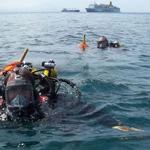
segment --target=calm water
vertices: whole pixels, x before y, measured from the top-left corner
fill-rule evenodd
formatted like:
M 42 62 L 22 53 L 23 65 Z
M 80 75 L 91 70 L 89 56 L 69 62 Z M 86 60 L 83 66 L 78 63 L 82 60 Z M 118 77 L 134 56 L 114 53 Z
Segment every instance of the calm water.
M 40 66 L 42 61 L 48 60 L 52 57 L 56 62 L 59 73 L 59 77 L 69 78 L 76 83 L 82 92 L 82 100 L 85 104 L 75 106 L 75 108 L 63 110 L 69 115 L 59 115 L 52 119 L 47 119 L 31 124 L 22 125 L 18 127 L 11 125 L 2 125 L 0 128 L 0 150 L 30 149 L 33 150 L 77 150 L 96 150 L 100 149 L 107 150 L 146 150 L 150 148 L 150 59 L 150 14 L 116 14 L 60 13 L 0 13 L 0 68 L 6 64 L 19 58 L 24 48 L 30 49 L 25 61 L 32 61 L 35 66 Z M 144 132 L 123 132 L 117 131 L 109 127 L 102 125 L 99 112 L 104 109 L 109 115 L 127 125 L 133 127 L 142 128 Z M 118 49 L 108 49 L 102 51 L 96 48 L 96 41 L 100 35 L 105 35 L 110 40 L 118 39 L 122 43 L 123 47 Z M 81 41 L 83 33 L 86 34 L 89 47 L 86 52 L 82 52 L 77 46 Z

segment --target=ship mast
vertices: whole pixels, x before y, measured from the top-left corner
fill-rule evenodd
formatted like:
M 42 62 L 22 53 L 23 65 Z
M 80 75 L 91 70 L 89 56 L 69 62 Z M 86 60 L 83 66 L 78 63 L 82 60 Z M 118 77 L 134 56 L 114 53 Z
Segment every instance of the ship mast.
M 112 6 L 112 1 L 110 1 L 110 6 Z

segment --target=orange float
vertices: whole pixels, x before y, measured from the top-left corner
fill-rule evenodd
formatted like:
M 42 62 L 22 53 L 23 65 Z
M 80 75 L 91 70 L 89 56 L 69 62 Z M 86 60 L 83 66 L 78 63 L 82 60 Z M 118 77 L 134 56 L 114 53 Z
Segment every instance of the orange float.
M 88 44 L 86 42 L 86 37 L 84 33 L 83 37 L 83 41 L 79 44 L 79 48 L 83 50 L 86 50 L 84 49 L 88 48 Z
M 22 63 L 26 55 L 27 55 L 28 49 L 25 49 L 24 53 L 22 54 L 24 55 L 22 55 L 20 60 L 7 65 L 2 69 L 0 71 L 0 75 L 4 74 L 3 73 L 3 72 L 7 72 L 13 70 L 17 65 Z

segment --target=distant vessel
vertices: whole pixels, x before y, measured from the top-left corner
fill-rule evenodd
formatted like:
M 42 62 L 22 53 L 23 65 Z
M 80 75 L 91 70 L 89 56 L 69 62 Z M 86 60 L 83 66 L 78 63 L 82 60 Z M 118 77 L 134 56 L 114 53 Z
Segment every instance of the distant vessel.
M 98 4 L 94 2 L 94 4 L 90 4 L 88 8 L 86 8 L 86 11 L 89 12 L 110 12 L 119 13 L 120 12 L 120 8 L 119 8 L 115 6 L 114 7 L 112 3 L 110 0 L 110 4 Z
M 80 10 L 78 9 L 67 9 L 65 8 L 61 11 L 64 12 L 80 12 Z

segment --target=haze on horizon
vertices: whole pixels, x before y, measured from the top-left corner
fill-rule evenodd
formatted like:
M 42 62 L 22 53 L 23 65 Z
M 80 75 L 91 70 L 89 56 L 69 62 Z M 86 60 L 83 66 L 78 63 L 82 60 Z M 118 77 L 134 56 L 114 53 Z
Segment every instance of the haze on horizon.
M 94 3 L 94 0 L 4 0 L 0 0 L 0 12 L 5 12 L 10 11 L 8 12 L 14 11 L 12 12 L 25 11 L 59 11 L 63 9 L 64 8 L 76 8 L 82 10 L 80 11 L 85 11 L 85 8 L 88 7 L 89 4 Z M 150 0 L 112 0 L 114 6 L 120 7 L 122 12 L 150 12 Z M 109 0 L 95 0 L 98 3 L 102 3 L 107 4 L 111 1 Z

